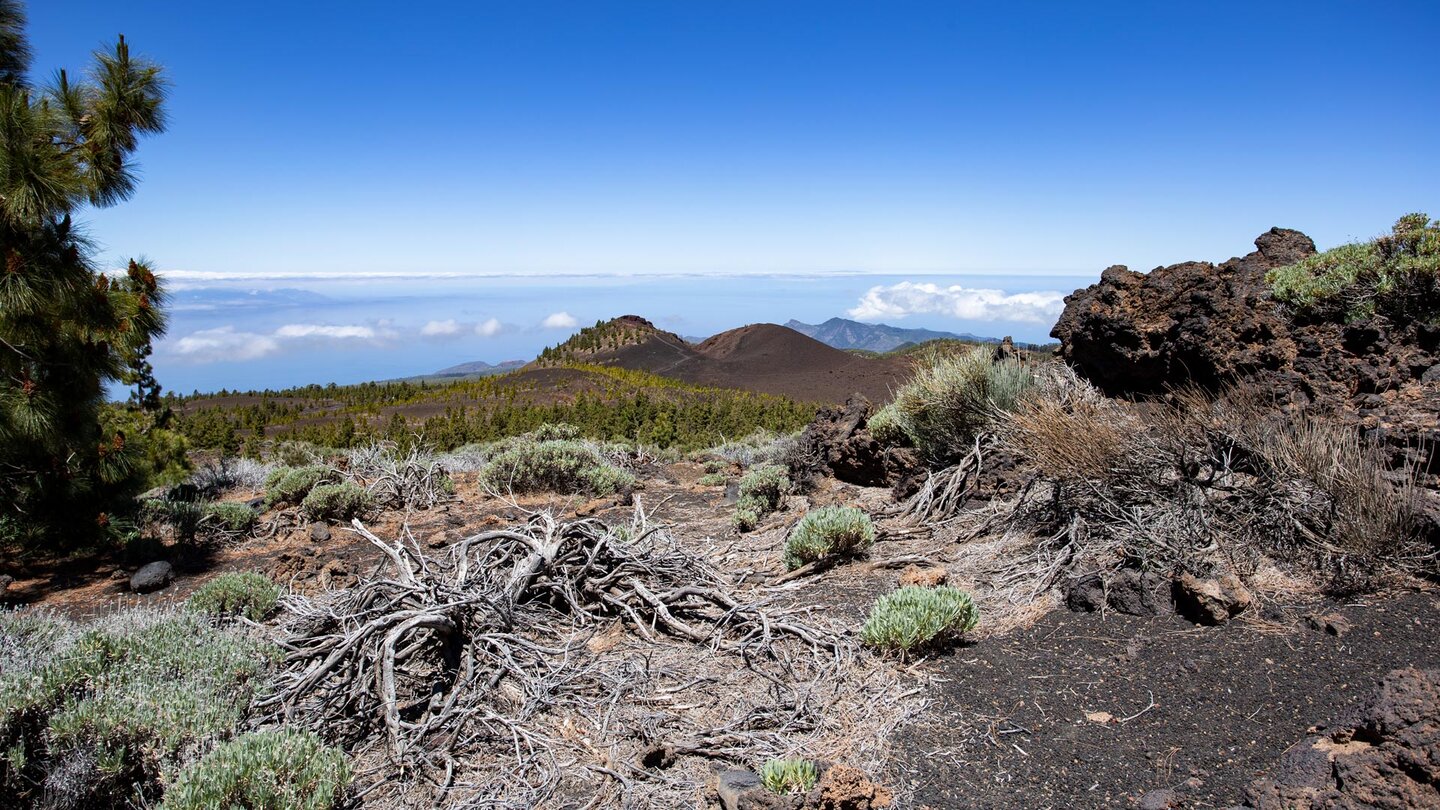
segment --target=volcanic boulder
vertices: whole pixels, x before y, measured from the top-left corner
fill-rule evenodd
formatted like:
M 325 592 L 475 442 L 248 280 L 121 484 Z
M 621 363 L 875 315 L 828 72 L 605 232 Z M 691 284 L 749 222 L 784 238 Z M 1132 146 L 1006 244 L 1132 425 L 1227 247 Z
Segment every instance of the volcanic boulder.
M 1322 808 L 1440 808 L 1440 670 L 1400 669 L 1387 674 L 1375 695 L 1359 712 L 1294 745 L 1282 755 L 1279 767 L 1269 776 L 1253 782 L 1247 791 L 1247 806 L 1261 810 L 1318 810 Z
M 1440 360 L 1440 325 L 1417 322 L 1393 322 L 1379 315 L 1363 322 L 1298 318 L 1273 297 L 1265 273 L 1316 253 L 1313 240 L 1298 231 L 1275 228 L 1255 239 L 1256 252 L 1218 264 L 1186 262 L 1140 274 L 1118 265 L 1104 270 L 1100 281 L 1067 297 L 1065 309 L 1051 335 L 1060 341 L 1059 356 L 1103 391 L 1114 396 L 1152 396 L 1194 384 L 1212 391 L 1241 382 L 1276 402 L 1328 414 L 1360 427 L 1370 437 L 1388 444 L 1397 464 L 1412 463 L 1434 475 L 1440 468 L 1440 375 L 1430 372 Z

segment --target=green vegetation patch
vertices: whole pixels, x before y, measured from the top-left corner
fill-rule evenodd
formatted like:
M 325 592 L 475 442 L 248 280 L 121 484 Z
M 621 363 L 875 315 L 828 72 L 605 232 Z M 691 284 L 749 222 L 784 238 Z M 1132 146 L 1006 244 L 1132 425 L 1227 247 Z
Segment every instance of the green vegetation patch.
M 1012 357 L 996 358 L 991 348 L 977 347 L 958 354 L 935 354 L 897 392 L 893 401 L 894 414 L 882 417 L 882 430 L 886 420 L 892 420 L 899 431 L 910 438 L 928 462 L 936 466 L 947 465 L 970 451 L 977 436 L 991 428 L 1002 414 L 1013 410 L 1022 397 L 1035 386 L 1035 375 L 1023 362 Z
M 216 502 L 206 504 L 203 509 L 204 521 L 224 532 L 235 534 L 247 533 L 257 524 L 258 516 L 248 504 L 236 502 Z
M 960 635 L 974 628 L 978 621 L 978 612 L 968 594 L 950 586 L 933 587 L 904 586 L 878 599 L 861 631 L 861 639 L 865 644 L 886 651 L 907 653 L 948 636 Z
M 796 758 L 785 759 L 770 759 L 763 764 L 758 774 L 764 787 L 774 793 L 782 795 L 806 793 L 820 780 L 817 764 L 811 760 Z
M 793 570 L 803 565 L 832 555 L 843 557 L 863 553 L 873 544 L 876 534 L 872 519 L 861 509 L 845 506 L 832 506 L 816 509 L 806 514 L 789 535 L 783 553 L 783 561 L 787 569 Z
M 786 467 L 775 464 L 765 464 L 754 468 L 741 478 L 738 487 L 738 499 L 733 523 L 740 532 L 752 531 L 763 517 L 777 509 L 785 492 L 789 491 L 791 484 Z
M 321 465 L 311 465 L 297 468 L 287 467 L 280 467 L 270 473 L 265 482 L 266 493 L 265 500 L 267 508 L 282 504 L 300 504 L 315 486 L 330 479 L 333 472 L 328 467 Z
M 279 588 L 265 576 L 254 572 L 228 572 L 219 575 L 196 590 L 187 601 L 187 605 L 193 610 L 212 616 L 243 616 L 253 621 L 262 621 L 274 611 L 280 594 Z
M 1440 317 L 1440 222 L 1431 221 L 1425 213 L 1408 214 L 1396 222 L 1391 233 L 1368 242 L 1347 244 L 1270 271 L 1266 276 L 1275 297 L 1293 308 L 1301 317 L 1357 322 L 1379 314 L 1399 320 L 1407 318 L 1433 322 Z
M 290 729 L 273 729 L 248 733 L 223 743 L 182 770 L 166 793 L 162 810 L 217 810 L 223 808 L 246 808 L 250 810 L 329 810 L 340 803 L 351 777 L 351 770 L 343 752 L 324 744 L 313 732 Z
M 349 481 L 333 484 L 325 483 L 314 486 L 301 502 L 301 512 L 309 519 L 319 521 L 347 521 L 366 512 L 373 503 L 369 493 L 362 487 Z
M 279 652 L 234 630 L 221 628 L 199 613 L 184 611 L 135 611 L 116 613 L 87 627 L 32 610 L 0 614 L 0 784 L 24 807 L 42 791 L 65 793 L 64 806 L 120 806 L 134 790 L 153 790 L 162 774 L 213 739 L 232 735 L 243 720 L 263 669 Z
M 546 491 L 570 494 L 608 495 L 633 487 L 637 481 L 633 475 L 615 465 L 593 444 L 573 438 L 554 438 L 569 435 L 569 431 L 550 427 L 497 444 L 497 451 L 481 471 L 480 476 L 483 485 L 497 492 L 529 493 Z

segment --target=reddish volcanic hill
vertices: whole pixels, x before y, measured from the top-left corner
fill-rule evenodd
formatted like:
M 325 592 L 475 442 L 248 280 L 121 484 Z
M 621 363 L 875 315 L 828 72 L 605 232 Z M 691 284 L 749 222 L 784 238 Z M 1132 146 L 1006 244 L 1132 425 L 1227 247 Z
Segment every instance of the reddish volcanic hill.
M 909 364 L 904 359 L 863 357 L 832 348 L 790 328 L 772 324 L 756 324 L 724 332 L 695 345 L 636 316 L 626 316 L 588 328 L 540 357 L 536 364 L 573 361 L 641 370 L 702 385 L 740 389 L 785 396 L 806 401 L 839 402 L 857 391 L 877 402 L 889 401 L 891 391 L 909 374 Z

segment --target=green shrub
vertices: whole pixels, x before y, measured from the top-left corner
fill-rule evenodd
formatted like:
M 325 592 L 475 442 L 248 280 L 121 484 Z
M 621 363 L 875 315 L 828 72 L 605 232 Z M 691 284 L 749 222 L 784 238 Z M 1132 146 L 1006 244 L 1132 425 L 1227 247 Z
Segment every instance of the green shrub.
M 1020 399 L 1035 383 L 1034 375 L 1023 363 L 1012 357 L 996 358 L 991 348 L 981 346 L 956 354 L 935 354 L 898 391 L 893 402 L 894 418 L 902 432 L 909 437 L 930 465 L 943 466 L 970 452 L 976 437 L 993 425 L 1000 415 L 1012 410 Z
M 253 621 L 261 621 L 272 613 L 277 603 L 280 591 L 276 585 L 264 576 L 253 572 L 228 572 L 219 575 L 196 590 L 186 602 L 191 609 L 213 616 L 225 616 L 242 615 Z
M 850 556 L 863 552 L 873 544 L 876 532 L 872 520 L 864 511 L 854 507 L 821 507 L 806 514 L 793 529 L 787 540 L 783 554 L 783 563 L 791 570 L 829 555 Z
M 115 613 L 88 627 L 33 611 L 0 614 L 0 658 L 0 772 L 0 782 L 23 807 L 42 790 L 61 806 L 106 807 L 142 803 L 156 792 L 162 774 L 213 739 L 230 736 L 243 720 L 263 669 L 277 651 L 239 633 L 217 627 L 201 614 L 183 611 L 132 611 Z
M 790 489 L 790 481 L 786 468 L 776 464 L 765 464 L 754 468 L 740 479 L 738 486 L 737 510 L 732 522 L 741 533 L 751 531 L 765 515 L 777 509 L 785 492 Z
M 884 445 L 907 445 L 913 443 L 901 422 L 898 410 L 892 402 L 884 406 L 871 415 L 867 422 L 867 427 L 872 437 L 878 442 Z
M 320 484 L 315 486 L 304 498 L 300 505 L 302 513 L 311 520 L 322 521 L 345 521 L 364 513 L 371 505 L 370 494 L 363 488 L 349 481 L 336 484 Z
M 497 444 L 500 450 L 481 471 L 480 478 L 483 485 L 499 492 L 523 493 L 545 491 L 599 495 L 612 494 L 634 486 L 635 477 L 611 463 L 592 444 L 572 439 L 556 439 L 536 440 L 533 435 Z
M 742 501 L 737 506 L 736 511 L 732 518 L 732 524 L 740 533 L 751 532 L 765 515 L 751 502 Z
M 812 760 L 789 758 L 787 759 L 771 759 L 764 763 L 759 772 L 762 785 L 773 793 L 784 795 L 805 793 L 815 786 L 819 778 L 818 768 Z
M 351 777 L 351 770 L 343 752 L 324 743 L 311 731 L 283 728 L 251 732 L 224 743 L 183 769 L 165 794 L 163 810 L 226 810 L 233 807 L 251 810 L 328 810 L 339 805 Z
M 934 587 L 904 586 L 878 599 L 861 631 L 861 638 L 865 644 L 884 650 L 906 653 L 948 635 L 960 635 L 974 628 L 978 620 L 978 613 L 969 595 L 955 588 L 947 586 Z
M 285 467 L 277 468 L 266 479 L 266 506 L 271 507 L 281 504 L 299 504 L 318 485 L 330 479 L 333 472 L 327 467 L 320 464 L 297 468 Z
M 1292 306 L 1301 316 L 1349 321 L 1363 320 L 1378 314 L 1398 319 L 1434 320 L 1440 316 L 1440 222 L 1432 222 L 1426 214 L 1415 213 L 1399 219 L 1390 234 L 1371 241 L 1344 245 L 1270 271 L 1266 276 L 1276 298 Z
M 257 524 L 258 516 L 252 508 L 245 503 L 233 502 L 213 502 L 205 505 L 203 509 L 203 522 L 224 532 L 235 534 L 248 533 Z
M 699 486 L 722 486 L 727 484 L 729 479 L 724 473 L 718 472 L 712 472 L 705 475 L 698 479 Z

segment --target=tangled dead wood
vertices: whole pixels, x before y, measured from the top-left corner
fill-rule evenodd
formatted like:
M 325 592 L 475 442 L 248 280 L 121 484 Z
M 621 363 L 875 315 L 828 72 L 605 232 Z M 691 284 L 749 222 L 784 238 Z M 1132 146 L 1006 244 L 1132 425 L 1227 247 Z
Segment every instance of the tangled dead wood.
M 309 726 L 363 754 L 373 754 L 377 770 L 395 771 L 453 805 L 499 807 L 535 806 L 567 792 L 595 799 L 645 780 L 657 807 L 678 801 L 691 782 L 652 774 L 653 757 L 704 756 L 744 761 L 793 749 L 793 735 L 817 734 L 842 689 L 854 691 L 867 679 L 846 675 L 856 666 L 852 649 L 832 632 L 733 594 L 710 564 L 681 548 L 637 506 L 632 524 L 613 528 L 593 518 L 561 522 L 546 512 L 533 512 L 526 525 L 478 533 L 451 546 L 440 560 L 428 556 L 406 530 L 387 542 L 355 520 L 352 528 L 383 553 L 388 570 L 315 600 L 288 596 L 279 641 L 288 653 L 272 694 L 261 703 L 273 718 Z M 674 704 L 683 693 L 743 675 L 750 697 L 719 713 L 714 699 L 691 694 L 687 709 L 706 708 L 714 722 L 697 722 L 656 708 Z M 648 650 L 639 655 L 607 656 L 596 639 L 623 626 Z M 725 668 L 706 672 L 701 662 L 733 661 Z

